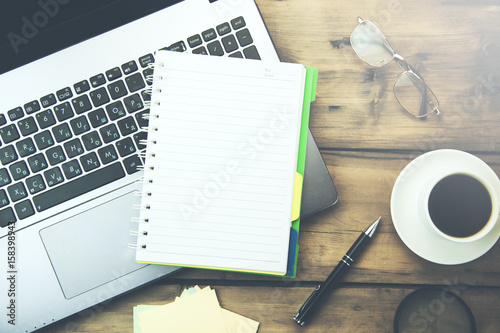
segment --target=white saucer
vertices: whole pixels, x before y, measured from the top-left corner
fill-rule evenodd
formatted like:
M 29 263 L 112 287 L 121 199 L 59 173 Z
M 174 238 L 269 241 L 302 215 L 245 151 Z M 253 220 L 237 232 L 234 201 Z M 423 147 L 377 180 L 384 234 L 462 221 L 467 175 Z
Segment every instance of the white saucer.
M 470 172 L 479 174 L 487 181 L 500 193 L 500 180 L 493 170 L 484 162 L 475 156 L 458 150 L 443 149 L 429 152 L 418 157 L 408 164 L 401 173 L 395 183 L 391 198 L 391 213 L 394 226 L 401 239 L 414 253 L 423 258 L 434 263 L 450 265 L 466 263 L 483 255 L 496 243 L 500 236 L 500 223 L 496 224 L 489 234 L 476 241 L 461 243 L 450 241 L 438 236 L 419 217 L 423 215 L 418 212 L 419 195 L 426 180 L 445 172 L 455 173 L 462 172 Z

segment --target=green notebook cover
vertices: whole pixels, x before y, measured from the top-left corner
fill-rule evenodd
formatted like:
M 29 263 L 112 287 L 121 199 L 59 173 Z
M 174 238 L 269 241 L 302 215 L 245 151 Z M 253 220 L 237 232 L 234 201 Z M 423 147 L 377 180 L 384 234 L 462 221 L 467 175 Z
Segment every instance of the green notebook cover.
M 316 68 L 306 67 L 306 75 L 304 91 L 303 107 L 301 124 L 300 139 L 297 164 L 297 173 L 301 175 L 303 180 L 305 165 L 307 143 L 309 119 L 311 103 L 315 100 L 318 74 L 318 70 Z M 300 217 L 292 221 L 290 238 L 289 259 L 287 272 L 285 277 L 294 278 L 296 275 L 299 249 L 298 242 L 298 236 L 300 224 Z M 294 204 L 294 210 L 298 210 L 300 213 L 300 200 Z M 302 184 L 300 184 L 300 199 L 302 193 Z

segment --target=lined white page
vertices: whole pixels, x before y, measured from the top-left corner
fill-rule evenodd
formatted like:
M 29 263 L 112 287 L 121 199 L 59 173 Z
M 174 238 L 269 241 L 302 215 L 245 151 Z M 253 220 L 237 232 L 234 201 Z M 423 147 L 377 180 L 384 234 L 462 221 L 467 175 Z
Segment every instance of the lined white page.
M 145 182 L 142 204 L 141 219 L 149 221 L 140 223 L 137 256 L 138 262 L 161 263 L 179 266 L 198 266 L 231 270 L 244 270 L 285 274 L 287 266 L 294 181 L 296 171 L 305 74 L 305 68 L 300 64 L 272 63 L 252 60 L 232 59 L 159 51 L 156 55 L 156 62 L 144 176 Z

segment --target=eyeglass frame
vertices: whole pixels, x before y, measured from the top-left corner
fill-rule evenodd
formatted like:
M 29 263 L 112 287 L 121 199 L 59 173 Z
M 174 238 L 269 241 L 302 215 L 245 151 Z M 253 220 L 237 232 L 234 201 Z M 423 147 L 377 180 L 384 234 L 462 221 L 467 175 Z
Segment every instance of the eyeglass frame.
M 396 99 L 400 105 L 407 113 L 416 118 L 424 118 L 432 114 L 438 115 L 442 112 L 439 109 L 439 101 L 435 95 L 425 81 L 408 63 L 402 56 L 396 53 L 394 49 L 385 36 L 377 26 L 372 22 L 368 20 L 364 20 L 358 16 L 358 25 L 353 31 L 350 38 L 352 41 L 352 37 L 355 32 L 360 26 L 361 24 L 366 23 L 370 24 L 383 39 L 384 42 L 390 47 L 390 51 L 392 51 L 392 59 L 385 63 L 379 66 L 374 65 L 370 64 L 361 57 L 358 53 L 354 47 L 353 48 L 354 51 L 358 56 L 361 60 L 370 66 L 375 67 L 382 67 L 386 65 L 395 60 L 396 62 L 403 72 L 399 74 L 394 83 L 393 90 L 394 95 Z M 407 110 L 403 105 L 399 99 L 396 93 L 396 85 L 398 81 L 406 72 L 412 74 L 420 80 L 424 84 L 425 88 L 422 93 L 422 99 L 427 99 L 426 92 L 429 91 L 437 102 L 433 110 L 423 115 L 416 115 Z M 422 114 L 422 110 L 427 103 L 422 102 L 420 111 Z M 419 87 L 414 83 L 413 83 L 417 89 Z

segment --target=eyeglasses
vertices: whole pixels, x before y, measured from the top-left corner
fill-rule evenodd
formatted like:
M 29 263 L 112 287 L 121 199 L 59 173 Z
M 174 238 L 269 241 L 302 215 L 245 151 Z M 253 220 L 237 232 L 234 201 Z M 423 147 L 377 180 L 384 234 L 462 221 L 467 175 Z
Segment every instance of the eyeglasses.
M 358 18 L 359 24 L 352 34 L 350 38 L 351 45 L 358 56 L 366 63 L 371 66 L 378 67 L 384 66 L 394 59 L 403 71 L 398 77 L 394 84 L 394 93 L 397 100 L 404 110 L 414 117 L 421 118 L 425 117 L 432 113 L 439 114 L 439 103 L 436 97 L 424 81 L 406 61 L 403 57 L 396 53 L 380 30 L 370 21 Z

